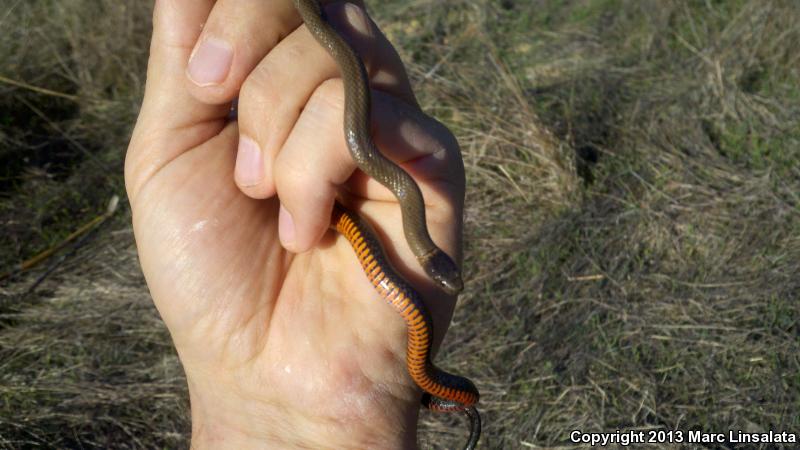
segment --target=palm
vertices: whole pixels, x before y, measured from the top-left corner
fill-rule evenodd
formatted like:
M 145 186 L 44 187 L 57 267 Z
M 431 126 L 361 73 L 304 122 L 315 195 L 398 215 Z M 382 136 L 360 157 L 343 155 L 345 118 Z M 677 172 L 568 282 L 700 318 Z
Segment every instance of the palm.
M 359 401 L 374 401 L 378 391 L 388 398 L 399 396 L 413 404 L 417 400 L 403 369 L 405 334 L 403 321 L 374 294 L 346 240 L 326 238 L 316 249 L 296 256 L 283 251 L 277 236 L 277 199 L 258 201 L 244 196 L 231 179 L 236 134 L 228 129 L 197 148 L 189 150 L 159 171 L 142 189 L 134 206 L 134 222 L 142 264 L 158 309 L 169 328 L 187 372 L 209 374 L 211 380 L 235 379 L 245 397 L 263 400 L 265 408 L 288 404 L 329 416 L 357 413 Z M 364 203 L 364 209 L 384 208 L 387 215 L 397 215 L 396 205 Z M 380 228 L 392 238 L 402 239 L 402 230 L 388 226 Z M 397 224 L 399 220 L 391 220 L 382 225 Z

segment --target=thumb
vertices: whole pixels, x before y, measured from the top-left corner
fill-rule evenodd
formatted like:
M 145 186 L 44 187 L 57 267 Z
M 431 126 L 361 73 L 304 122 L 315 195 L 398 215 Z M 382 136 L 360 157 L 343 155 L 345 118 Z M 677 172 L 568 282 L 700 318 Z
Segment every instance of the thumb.
M 181 154 L 206 141 L 220 132 L 224 126 L 230 109 L 230 104 L 216 105 L 204 104 L 192 97 L 186 87 L 186 68 L 193 49 L 214 4 L 215 0 L 156 0 L 153 15 L 153 29 L 144 98 L 140 112 L 131 140 L 126 158 L 125 177 L 129 196 L 132 200 L 143 184 L 162 168 Z

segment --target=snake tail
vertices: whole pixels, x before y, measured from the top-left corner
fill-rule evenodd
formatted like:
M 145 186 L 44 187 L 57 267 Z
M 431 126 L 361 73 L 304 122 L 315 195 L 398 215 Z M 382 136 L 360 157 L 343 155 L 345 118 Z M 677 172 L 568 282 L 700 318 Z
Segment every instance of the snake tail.
M 470 434 L 467 443 L 464 448 L 466 450 L 472 450 L 477 446 L 481 433 L 481 418 L 479 413 L 474 406 L 465 407 L 463 404 L 435 397 L 425 392 L 422 399 L 422 404 L 431 411 L 440 412 L 447 412 L 462 411 L 469 421 L 470 427 Z

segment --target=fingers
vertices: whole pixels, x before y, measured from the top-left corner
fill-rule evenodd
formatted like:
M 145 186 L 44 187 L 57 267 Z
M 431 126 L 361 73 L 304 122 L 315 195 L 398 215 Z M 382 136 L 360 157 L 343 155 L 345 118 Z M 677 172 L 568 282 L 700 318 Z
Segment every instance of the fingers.
M 274 180 L 271 175 L 275 159 L 314 90 L 327 79 L 336 77 L 336 65 L 327 63 L 325 51 L 305 33 L 295 32 L 282 41 L 280 45 L 272 50 L 246 81 L 242 87 L 238 108 L 238 117 L 240 129 L 240 142 L 235 173 L 235 180 L 242 191 L 253 198 L 265 198 L 275 194 Z
M 244 193 L 255 198 L 266 198 L 275 194 L 274 180 L 271 176 L 276 156 L 286 140 L 305 105 L 317 88 L 325 81 L 339 76 L 339 68 L 323 47 L 315 41 L 306 28 L 302 27 L 289 35 L 271 50 L 245 81 L 240 93 L 238 108 L 238 117 L 241 135 L 235 180 Z M 362 55 L 366 55 L 366 65 L 374 76 L 373 86 L 387 91 L 410 103 L 416 104 L 401 62 L 388 40 L 380 33 L 362 9 L 353 4 L 347 3 L 328 7 L 328 17 L 348 38 Z
M 290 1 L 238 0 L 218 0 L 214 5 L 202 30 L 202 34 L 198 37 L 186 71 L 188 89 L 198 100 L 211 104 L 229 103 L 237 95 L 244 80 L 265 55 L 298 26 L 300 22 Z
M 148 66 L 146 92 L 143 107 L 156 109 L 155 113 L 167 108 L 174 110 L 166 118 L 170 124 L 181 125 L 200 121 L 215 116 L 219 108 L 205 107 L 188 93 L 184 86 L 185 70 L 192 48 L 213 5 L 213 0 L 160 0 L 155 3 L 153 17 L 153 31 Z M 164 117 L 158 117 L 155 121 L 162 123 Z
M 210 13 L 196 44 L 186 72 L 189 90 L 198 100 L 211 104 L 228 103 L 236 97 L 245 81 L 266 56 L 272 52 L 281 41 L 303 24 L 290 0 L 271 1 L 255 0 L 218 0 Z M 398 57 L 385 38 L 366 14 L 361 3 L 336 2 L 326 7 L 326 13 L 331 21 L 348 39 L 368 62 L 374 60 L 373 53 L 385 60 L 381 70 L 374 70 L 373 80 L 389 88 L 396 86 L 408 96 L 411 92 Z M 307 57 L 292 60 L 294 64 L 316 61 Z M 297 49 L 307 50 L 311 41 Z M 306 30 L 306 40 L 313 40 Z M 396 78 L 396 74 L 402 74 L 401 81 Z
M 418 107 L 399 101 L 394 97 L 381 92 L 373 92 L 374 108 L 372 122 L 379 125 L 373 129 L 373 141 L 389 158 L 398 163 L 413 176 L 418 183 L 430 186 L 435 184 L 440 185 L 435 193 L 448 195 L 446 199 L 429 196 L 425 198 L 429 205 L 445 200 L 459 206 L 461 202 L 459 195 L 463 194 L 465 184 L 463 163 L 458 142 L 448 128 L 433 118 L 423 113 Z M 358 171 L 350 182 L 362 196 L 375 200 L 388 201 L 394 200 L 394 195 L 375 180 Z
M 279 223 L 279 233 L 283 247 L 295 252 L 302 252 L 314 246 L 329 226 L 331 208 L 338 191 L 344 183 L 352 194 L 360 197 L 395 202 L 395 197 L 386 189 L 359 172 L 353 177 L 356 166 L 347 148 L 342 130 L 344 97 L 341 80 L 333 79 L 325 82 L 317 88 L 297 120 L 288 138 L 275 159 L 273 171 L 276 190 L 282 206 Z M 451 215 L 463 202 L 463 168 L 460 155 L 455 139 L 440 123 L 418 112 L 416 108 L 385 94 L 378 93 L 374 98 L 374 115 L 376 144 L 385 156 L 401 165 L 419 182 L 427 202 L 440 206 L 440 216 Z
M 279 236 L 284 247 L 292 251 L 301 252 L 313 246 L 325 232 L 330 222 L 330 212 L 338 187 L 347 180 L 355 168 L 355 164 L 349 154 L 344 142 L 342 128 L 344 97 L 340 80 L 330 80 L 320 85 L 309 100 L 285 144 L 275 159 L 274 180 L 278 196 L 282 205 L 279 221 Z
M 351 177 L 355 168 L 345 144 L 342 128 L 344 95 L 337 65 L 301 23 L 289 1 L 235 0 L 217 0 L 193 50 L 186 72 L 188 91 L 203 104 L 227 103 L 238 95 L 238 121 L 240 133 L 234 178 L 241 191 L 252 198 L 265 198 L 277 194 L 282 204 L 279 223 L 281 241 L 287 249 L 298 252 L 311 248 L 327 230 L 331 207 L 339 187 Z M 425 195 L 426 201 L 436 203 L 438 194 L 458 192 L 453 186 L 463 186 L 463 169 L 455 140 L 441 125 L 420 113 L 401 61 L 393 47 L 359 6 L 352 3 L 337 2 L 326 7 L 327 18 L 364 59 L 375 95 L 373 117 L 376 123 L 375 140 L 386 156 L 398 162 L 407 162 L 412 175 L 422 181 L 447 181 L 451 186 Z M 350 188 L 357 196 L 367 192 L 371 197 L 394 201 L 393 195 L 367 178 L 358 176 Z M 461 194 L 447 195 L 458 200 Z
M 228 111 L 228 106 L 208 106 L 199 101 L 185 89 L 185 70 L 192 48 L 213 5 L 213 0 L 160 0 L 155 2 L 153 20 L 153 31 L 145 92 L 141 112 L 134 131 L 126 158 L 126 186 L 132 200 L 142 184 L 163 166 L 183 152 L 219 132 L 223 125 Z

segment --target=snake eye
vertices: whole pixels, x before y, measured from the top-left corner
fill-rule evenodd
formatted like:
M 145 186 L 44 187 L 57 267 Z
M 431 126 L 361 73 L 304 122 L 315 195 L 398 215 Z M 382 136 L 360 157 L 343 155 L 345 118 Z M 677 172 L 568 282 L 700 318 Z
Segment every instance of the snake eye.
M 456 277 L 455 279 L 448 279 L 443 277 L 437 281 L 439 282 L 441 288 L 448 294 L 453 295 L 457 295 L 462 291 L 463 287 L 463 283 L 460 277 Z

